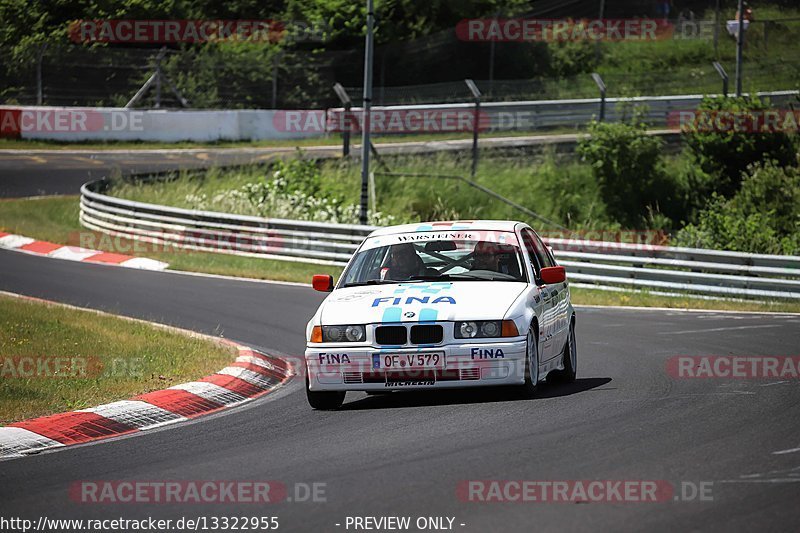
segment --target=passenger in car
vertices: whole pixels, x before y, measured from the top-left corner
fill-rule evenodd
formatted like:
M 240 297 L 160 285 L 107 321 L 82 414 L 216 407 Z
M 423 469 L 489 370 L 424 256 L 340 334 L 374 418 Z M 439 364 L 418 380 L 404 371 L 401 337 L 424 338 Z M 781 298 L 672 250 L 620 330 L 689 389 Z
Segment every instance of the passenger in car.
M 423 262 L 416 252 L 414 245 L 410 243 L 403 243 L 391 247 L 388 260 L 385 267 L 381 268 L 380 279 L 397 280 L 408 280 L 413 276 L 420 275 L 423 271 L 425 267 Z

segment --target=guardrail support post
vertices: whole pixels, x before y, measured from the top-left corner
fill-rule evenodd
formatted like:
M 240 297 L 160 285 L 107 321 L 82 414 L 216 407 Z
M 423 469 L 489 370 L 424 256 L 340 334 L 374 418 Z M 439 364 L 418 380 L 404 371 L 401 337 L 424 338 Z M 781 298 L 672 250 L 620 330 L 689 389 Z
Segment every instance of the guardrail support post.
M 475 103 L 475 110 L 473 122 L 473 135 L 472 158 L 471 176 L 474 177 L 476 174 L 479 156 L 478 143 L 479 131 L 480 113 L 481 93 L 477 86 L 472 79 L 465 79 L 466 84 L 473 96 Z
M 343 157 L 348 157 L 350 152 L 350 123 L 349 119 L 352 106 L 352 102 L 344 87 L 338 82 L 334 84 L 333 88 L 344 108 L 344 116 L 341 122 L 344 126 L 342 134 L 343 138 L 342 153 Z
M 598 73 L 592 73 L 591 75 L 593 79 L 597 85 L 600 91 L 600 101 L 599 122 L 603 122 L 605 117 L 606 97 L 606 86 L 601 77 Z
M 723 83 L 723 89 L 722 91 L 724 96 L 727 97 L 728 95 L 728 88 L 729 78 L 727 73 L 723 67 L 718 61 L 714 61 L 712 64 L 722 79 Z

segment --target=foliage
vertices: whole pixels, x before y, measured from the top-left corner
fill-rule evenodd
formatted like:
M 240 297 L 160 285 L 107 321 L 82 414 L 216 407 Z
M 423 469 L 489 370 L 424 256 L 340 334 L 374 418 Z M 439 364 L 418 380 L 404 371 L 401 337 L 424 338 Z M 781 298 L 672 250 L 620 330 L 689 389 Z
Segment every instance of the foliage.
M 679 193 L 676 183 L 666 174 L 661 153 L 663 142 L 660 138 L 647 134 L 645 125 L 634 118 L 631 124 L 594 122 L 590 125 L 590 136 L 580 141 L 577 151 L 583 161 L 588 162 L 600 187 L 601 194 L 610 216 L 627 227 L 641 227 L 642 222 L 663 203 L 672 204 Z
M 727 131 L 709 131 L 699 126 L 696 130 L 685 135 L 685 140 L 691 157 L 701 171 L 714 179 L 703 179 L 695 183 L 697 193 L 702 196 L 715 192 L 727 198 L 736 193 L 742 180 L 742 174 L 751 163 L 763 161 L 775 161 L 782 166 L 792 165 L 795 159 L 795 150 L 792 138 L 784 132 L 773 132 L 757 133 L 745 131 L 737 131 L 733 128 Z M 722 112 L 741 113 L 768 109 L 767 105 L 754 97 L 706 97 L 698 108 L 698 112 L 718 113 Z
M 724 249 L 755 253 L 799 255 L 800 250 L 800 171 L 796 168 L 784 168 L 774 162 L 753 164 L 748 168 L 739 191 L 729 200 L 715 193 L 705 210 L 700 213 L 698 224 L 689 224 L 675 236 L 678 245 L 707 248 Z

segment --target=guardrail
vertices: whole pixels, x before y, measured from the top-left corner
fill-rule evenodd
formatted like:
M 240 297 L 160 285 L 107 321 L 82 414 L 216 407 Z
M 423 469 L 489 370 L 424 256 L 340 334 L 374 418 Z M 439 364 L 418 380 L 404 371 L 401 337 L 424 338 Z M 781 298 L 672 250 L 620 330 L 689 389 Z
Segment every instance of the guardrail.
M 207 211 L 191 210 L 119 199 L 102 193 L 107 183 L 100 179 L 81 187 L 80 220 L 84 227 L 114 236 L 181 249 L 344 266 L 361 241 L 376 227 L 254 217 Z M 720 297 L 775 299 L 800 299 L 800 257 L 753 254 L 725 251 L 623 243 L 552 238 L 544 240 L 553 248 L 559 263 L 565 266 L 572 281 L 595 285 L 677 292 Z
M 480 104 L 481 124 L 481 132 L 514 131 L 532 131 L 549 128 L 582 126 L 600 114 L 601 98 L 579 99 L 484 102 Z M 604 120 L 611 122 L 630 119 L 636 108 L 642 111 L 641 118 L 652 127 L 679 127 L 674 113 L 696 109 L 703 99 L 703 94 L 689 95 L 673 95 L 605 98 Z M 474 110 L 475 103 L 450 103 L 446 104 L 425 104 L 382 106 L 371 107 L 373 113 L 382 113 L 445 110 Z M 796 105 L 800 91 L 794 90 L 756 92 L 759 99 L 768 99 L 773 107 L 787 106 L 792 103 Z M 340 115 L 345 112 L 345 108 L 332 108 L 327 111 L 327 122 L 335 124 L 342 122 Z M 361 108 L 353 107 L 349 112 L 356 115 L 362 112 Z

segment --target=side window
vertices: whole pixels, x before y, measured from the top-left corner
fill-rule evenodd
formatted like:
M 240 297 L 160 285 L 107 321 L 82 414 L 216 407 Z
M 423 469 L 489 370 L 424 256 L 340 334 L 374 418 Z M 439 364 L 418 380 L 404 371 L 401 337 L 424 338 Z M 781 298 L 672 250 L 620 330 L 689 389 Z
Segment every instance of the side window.
M 539 278 L 539 272 L 543 265 L 545 265 L 544 260 L 541 254 L 541 250 L 537 246 L 535 236 L 529 229 L 522 229 L 522 237 L 523 243 L 531 259 L 531 263 L 534 271 L 535 277 Z
M 552 254 L 545 244 L 540 240 L 539 236 L 534 234 L 534 239 L 540 251 L 544 261 L 543 266 L 546 267 L 550 267 L 557 266 L 554 258 Z

